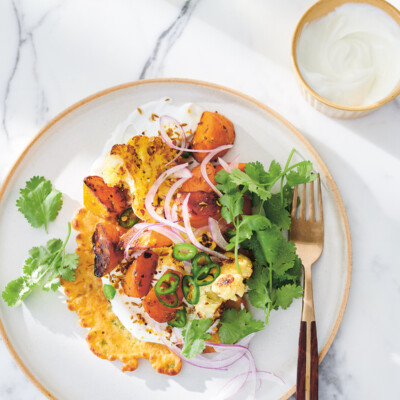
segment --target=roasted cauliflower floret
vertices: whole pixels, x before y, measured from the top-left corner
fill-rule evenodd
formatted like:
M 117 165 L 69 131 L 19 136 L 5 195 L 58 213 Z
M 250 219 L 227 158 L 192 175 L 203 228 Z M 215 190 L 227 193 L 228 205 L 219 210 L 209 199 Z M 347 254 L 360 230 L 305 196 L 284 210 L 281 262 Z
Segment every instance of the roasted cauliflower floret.
M 176 164 L 173 163 L 167 166 L 176 156 L 177 151 L 166 145 L 160 137 L 148 137 L 139 135 L 130 139 L 127 144 L 114 145 L 111 150 L 110 154 L 106 155 L 103 171 L 103 179 L 109 185 L 113 186 L 120 185 L 127 189 L 132 197 L 132 207 L 135 214 L 143 220 L 149 220 L 150 218 L 145 207 L 145 198 L 150 188 L 158 177 L 167 169 Z M 155 198 L 155 206 L 161 205 L 161 203 L 175 179 L 167 179 L 160 188 Z
M 240 269 L 241 274 L 243 279 L 248 279 L 252 275 L 253 269 L 251 260 L 247 257 L 239 253 L 238 257 L 238 261 Z M 235 274 L 239 274 L 236 266 L 234 253 L 228 252 L 224 254 L 230 259 L 223 261 L 221 268 L 221 274 L 225 274 L 230 273 Z
M 224 253 L 229 259 L 222 262 L 220 275 L 217 278 L 211 285 L 200 287 L 200 299 L 198 303 L 195 307 L 195 310 L 199 318 L 214 318 L 218 317 L 217 312 L 222 303 L 228 300 L 237 301 L 237 296 L 242 297 L 245 291 L 245 285 L 243 281 L 251 276 L 252 272 L 252 263 L 250 259 L 243 255 L 239 254 L 238 258 L 241 274 L 238 273 L 233 252 Z
M 224 274 L 219 275 L 212 285 L 212 291 L 225 301 L 230 300 L 234 301 L 237 299 L 236 295 L 242 297 L 245 291 L 245 286 L 243 282 L 243 278 L 240 274 L 236 273 L 230 274 L 232 273 Z
M 218 296 L 212 291 L 210 286 L 201 286 L 200 289 L 200 297 L 199 301 L 195 307 L 195 311 L 198 318 L 209 318 L 214 319 L 216 316 L 216 312 L 219 308 L 223 301 L 223 299 Z

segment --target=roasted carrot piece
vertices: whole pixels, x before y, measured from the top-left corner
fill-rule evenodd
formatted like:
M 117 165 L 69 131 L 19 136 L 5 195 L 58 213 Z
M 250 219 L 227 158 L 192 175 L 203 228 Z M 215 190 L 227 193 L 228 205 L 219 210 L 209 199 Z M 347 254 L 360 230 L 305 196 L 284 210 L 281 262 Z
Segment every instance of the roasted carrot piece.
M 118 247 L 120 237 L 120 233 L 118 229 L 115 225 L 108 223 L 98 223 L 93 234 L 92 239 L 93 248 L 95 256 L 94 272 L 95 276 L 100 277 L 112 271 L 123 259 L 123 252 Z
M 128 268 L 122 283 L 123 289 L 126 295 L 139 298 L 144 297 L 150 290 L 151 284 L 158 261 L 158 255 L 149 249 L 143 253 L 135 260 L 131 264 Z
M 200 164 L 192 170 L 192 177 L 185 182 L 182 186 L 182 191 L 189 192 L 203 191 L 204 192 L 212 192 L 213 190 L 208 184 L 205 180 L 202 174 L 201 175 Z M 207 175 L 212 183 L 216 186 L 215 175 L 215 168 L 211 163 L 207 163 L 206 168 Z
M 192 148 L 198 150 L 211 150 L 223 145 L 233 144 L 235 139 L 235 134 L 234 127 L 231 121 L 224 116 L 215 112 L 204 111 L 202 115 L 194 136 L 192 142 Z M 194 158 L 199 162 L 200 162 L 206 157 L 207 153 L 193 153 Z M 221 157 L 228 151 L 226 150 L 217 154 L 214 159 Z
M 217 220 L 221 217 L 221 207 L 218 201 L 218 196 L 215 192 L 210 193 L 199 191 L 190 193 L 190 199 L 189 197 L 188 207 L 191 225 L 195 228 L 199 228 L 208 224 L 208 218 L 211 217 Z M 177 195 L 178 211 L 181 211 L 181 207 L 185 198 L 189 194 L 186 192 L 182 192 Z
M 104 218 L 110 218 L 115 217 L 126 209 L 128 208 L 126 191 L 118 187 L 108 186 L 100 176 L 89 176 L 84 179 L 83 192 L 83 202 L 85 207 L 91 212 L 97 216 Z
M 146 311 L 151 318 L 160 323 L 169 321 L 173 319 L 176 313 L 177 308 L 171 308 L 162 304 L 157 297 L 156 293 L 153 287 L 145 297 L 142 302 L 144 310 Z M 183 298 L 182 283 L 182 279 L 183 275 L 179 271 L 170 269 L 165 272 L 164 275 L 170 272 L 177 274 L 180 278 L 180 282 L 176 292 L 179 301 L 177 307 L 180 306 Z M 172 294 L 168 295 L 163 295 L 163 299 L 167 302 L 173 301 L 173 295 Z

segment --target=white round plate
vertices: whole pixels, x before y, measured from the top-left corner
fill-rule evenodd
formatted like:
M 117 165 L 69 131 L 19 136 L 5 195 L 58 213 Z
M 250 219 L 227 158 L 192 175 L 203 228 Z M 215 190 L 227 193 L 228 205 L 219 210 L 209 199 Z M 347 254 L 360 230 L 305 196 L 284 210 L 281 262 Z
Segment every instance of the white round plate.
M 14 166 L 0 192 L 0 290 L 4 289 L 6 283 L 20 275 L 25 260 L 31 247 L 44 244 L 49 238 L 66 236 L 68 222 L 82 203 L 82 179 L 89 174 L 91 165 L 101 152 L 107 139 L 116 126 L 140 105 L 164 97 L 170 97 L 179 102 L 198 102 L 203 108 L 224 114 L 234 123 L 237 136 L 235 146 L 243 162 L 259 160 L 268 166 L 272 159 L 284 164 L 293 146 L 297 150 L 296 158 L 311 160 L 322 178 L 325 225 L 325 245 L 322 257 L 313 269 L 315 303 L 320 359 L 326 354 L 340 325 L 349 291 L 351 270 L 351 243 L 346 215 L 339 193 L 327 168 L 316 152 L 300 133 L 284 119 L 262 104 L 238 92 L 209 83 L 177 79 L 161 79 L 135 82 L 112 88 L 94 95 L 73 106 L 51 121 L 37 136 Z M 147 360 L 140 360 L 139 368 L 135 372 L 121 373 L 119 363 L 102 360 L 92 354 L 85 340 L 86 330 L 79 326 L 76 314 L 69 311 L 61 293 L 33 293 L 20 308 L 10 308 L 0 299 L 0 330 L 15 359 L 32 380 L 49 398 L 64 400 L 142 399 L 169 398 L 191 400 L 216 398 L 216 394 L 227 380 L 246 369 L 246 359 L 242 360 L 227 372 L 206 370 L 184 365 L 179 376 L 171 377 L 155 373 Z M 250 347 L 254 355 L 258 369 L 274 372 L 285 380 L 285 385 L 264 381 L 256 397 L 265 400 L 287 399 L 295 391 L 298 339 L 301 304 L 300 298 L 287 310 L 273 311 L 268 326 L 254 338 Z M 42 175 L 51 180 L 54 186 L 64 193 L 64 205 L 55 222 L 50 223 L 48 236 L 43 229 L 31 228 L 15 205 L 21 187 L 34 175 Z M 74 252 L 74 240 L 70 240 L 67 251 Z

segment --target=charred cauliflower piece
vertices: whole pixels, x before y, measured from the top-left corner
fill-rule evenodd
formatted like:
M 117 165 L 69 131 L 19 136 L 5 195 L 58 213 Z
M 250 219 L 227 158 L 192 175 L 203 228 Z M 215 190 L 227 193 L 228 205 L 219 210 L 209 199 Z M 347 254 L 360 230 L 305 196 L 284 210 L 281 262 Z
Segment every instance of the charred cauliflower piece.
M 238 261 L 240 269 L 241 274 L 243 279 L 248 279 L 252 274 L 253 270 L 253 266 L 251 260 L 247 257 L 239 253 L 238 257 Z M 221 269 L 221 274 L 226 274 L 230 273 L 235 274 L 239 274 L 236 266 L 234 252 L 228 252 L 224 254 L 230 259 L 223 262 Z
M 150 218 L 145 208 L 145 198 L 150 188 L 161 173 L 176 164 L 166 165 L 173 160 L 177 153 L 177 151 L 166 145 L 160 137 L 135 136 L 129 140 L 127 144 L 114 145 L 110 153 L 106 156 L 103 171 L 103 178 L 106 183 L 111 186 L 122 186 L 127 189 L 132 197 L 132 206 L 133 210 L 137 216 L 144 220 L 149 220 Z M 174 181 L 167 179 L 159 189 L 154 206 L 160 205 L 167 192 Z
M 200 289 L 200 296 L 198 304 L 195 307 L 195 312 L 199 318 L 209 318 L 213 319 L 216 317 L 216 313 L 223 301 L 221 298 L 212 291 L 211 286 L 201 286 Z
M 216 313 L 222 303 L 228 300 L 237 300 L 237 296 L 243 297 L 245 290 L 245 285 L 243 281 L 251 276 L 252 272 L 252 263 L 250 259 L 243 255 L 239 254 L 238 259 L 241 271 L 240 275 L 236 267 L 234 253 L 228 252 L 224 254 L 230 259 L 223 261 L 221 268 L 221 272 L 212 285 L 200 287 L 200 298 L 199 303 L 195 306 L 195 310 L 199 318 L 211 318 L 213 319 L 217 317 Z
M 242 297 L 245 291 L 245 286 L 243 282 L 243 277 L 239 274 L 233 274 L 229 273 L 227 274 L 220 274 L 218 278 L 214 282 L 212 285 L 212 291 L 225 301 L 230 300 L 236 301 L 236 295 Z

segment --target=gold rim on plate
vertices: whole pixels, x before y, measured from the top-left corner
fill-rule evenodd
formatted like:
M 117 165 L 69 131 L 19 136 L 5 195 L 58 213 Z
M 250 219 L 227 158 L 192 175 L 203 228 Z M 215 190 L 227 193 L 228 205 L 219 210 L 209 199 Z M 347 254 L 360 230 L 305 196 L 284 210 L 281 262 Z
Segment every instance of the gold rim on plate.
M 163 83 L 196 85 L 205 87 L 228 93 L 239 97 L 259 107 L 278 120 L 292 132 L 306 147 L 311 153 L 324 173 L 328 182 L 332 189 L 342 217 L 346 235 L 347 253 L 347 276 L 344 293 L 338 316 L 327 342 L 319 354 L 319 364 L 322 361 L 332 344 L 341 323 L 347 303 L 351 280 L 352 264 L 352 250 L 350 232 L 346 211 L 337 187 L 328 169 L 316 151 L 307 140 L 296 128 L 277 113 L 259 101 L 238 91 L 216 84 L 202 81 L 178 78 L 162 78 L 158 79 L 150 79 L 132 82 L 119 85 L 103 90 L 83 99 L 68 108 L 59 114 L 45 125 L 33 139 L 19 157 L 9 172 L 0 189 L 0 203 L 8 185 L 16 170 L 30 149 L 40 137 L 41 137 L 56 123 L 75 110 L 91 101 L 111 93 L 128 88 L 141 85 Z M 48 398 L 54 400 L 59 400 L 49 392 L 35 377 L 29 370 L 19 356 L 13 346 L 5 331 L 4 327 L 0 318 L 0 333 L 5 343 L 16 362 L 26 375 L 39 390 Z M 296 386 L 294 386 L 278 400 L 286 400 L 295 393 Z

